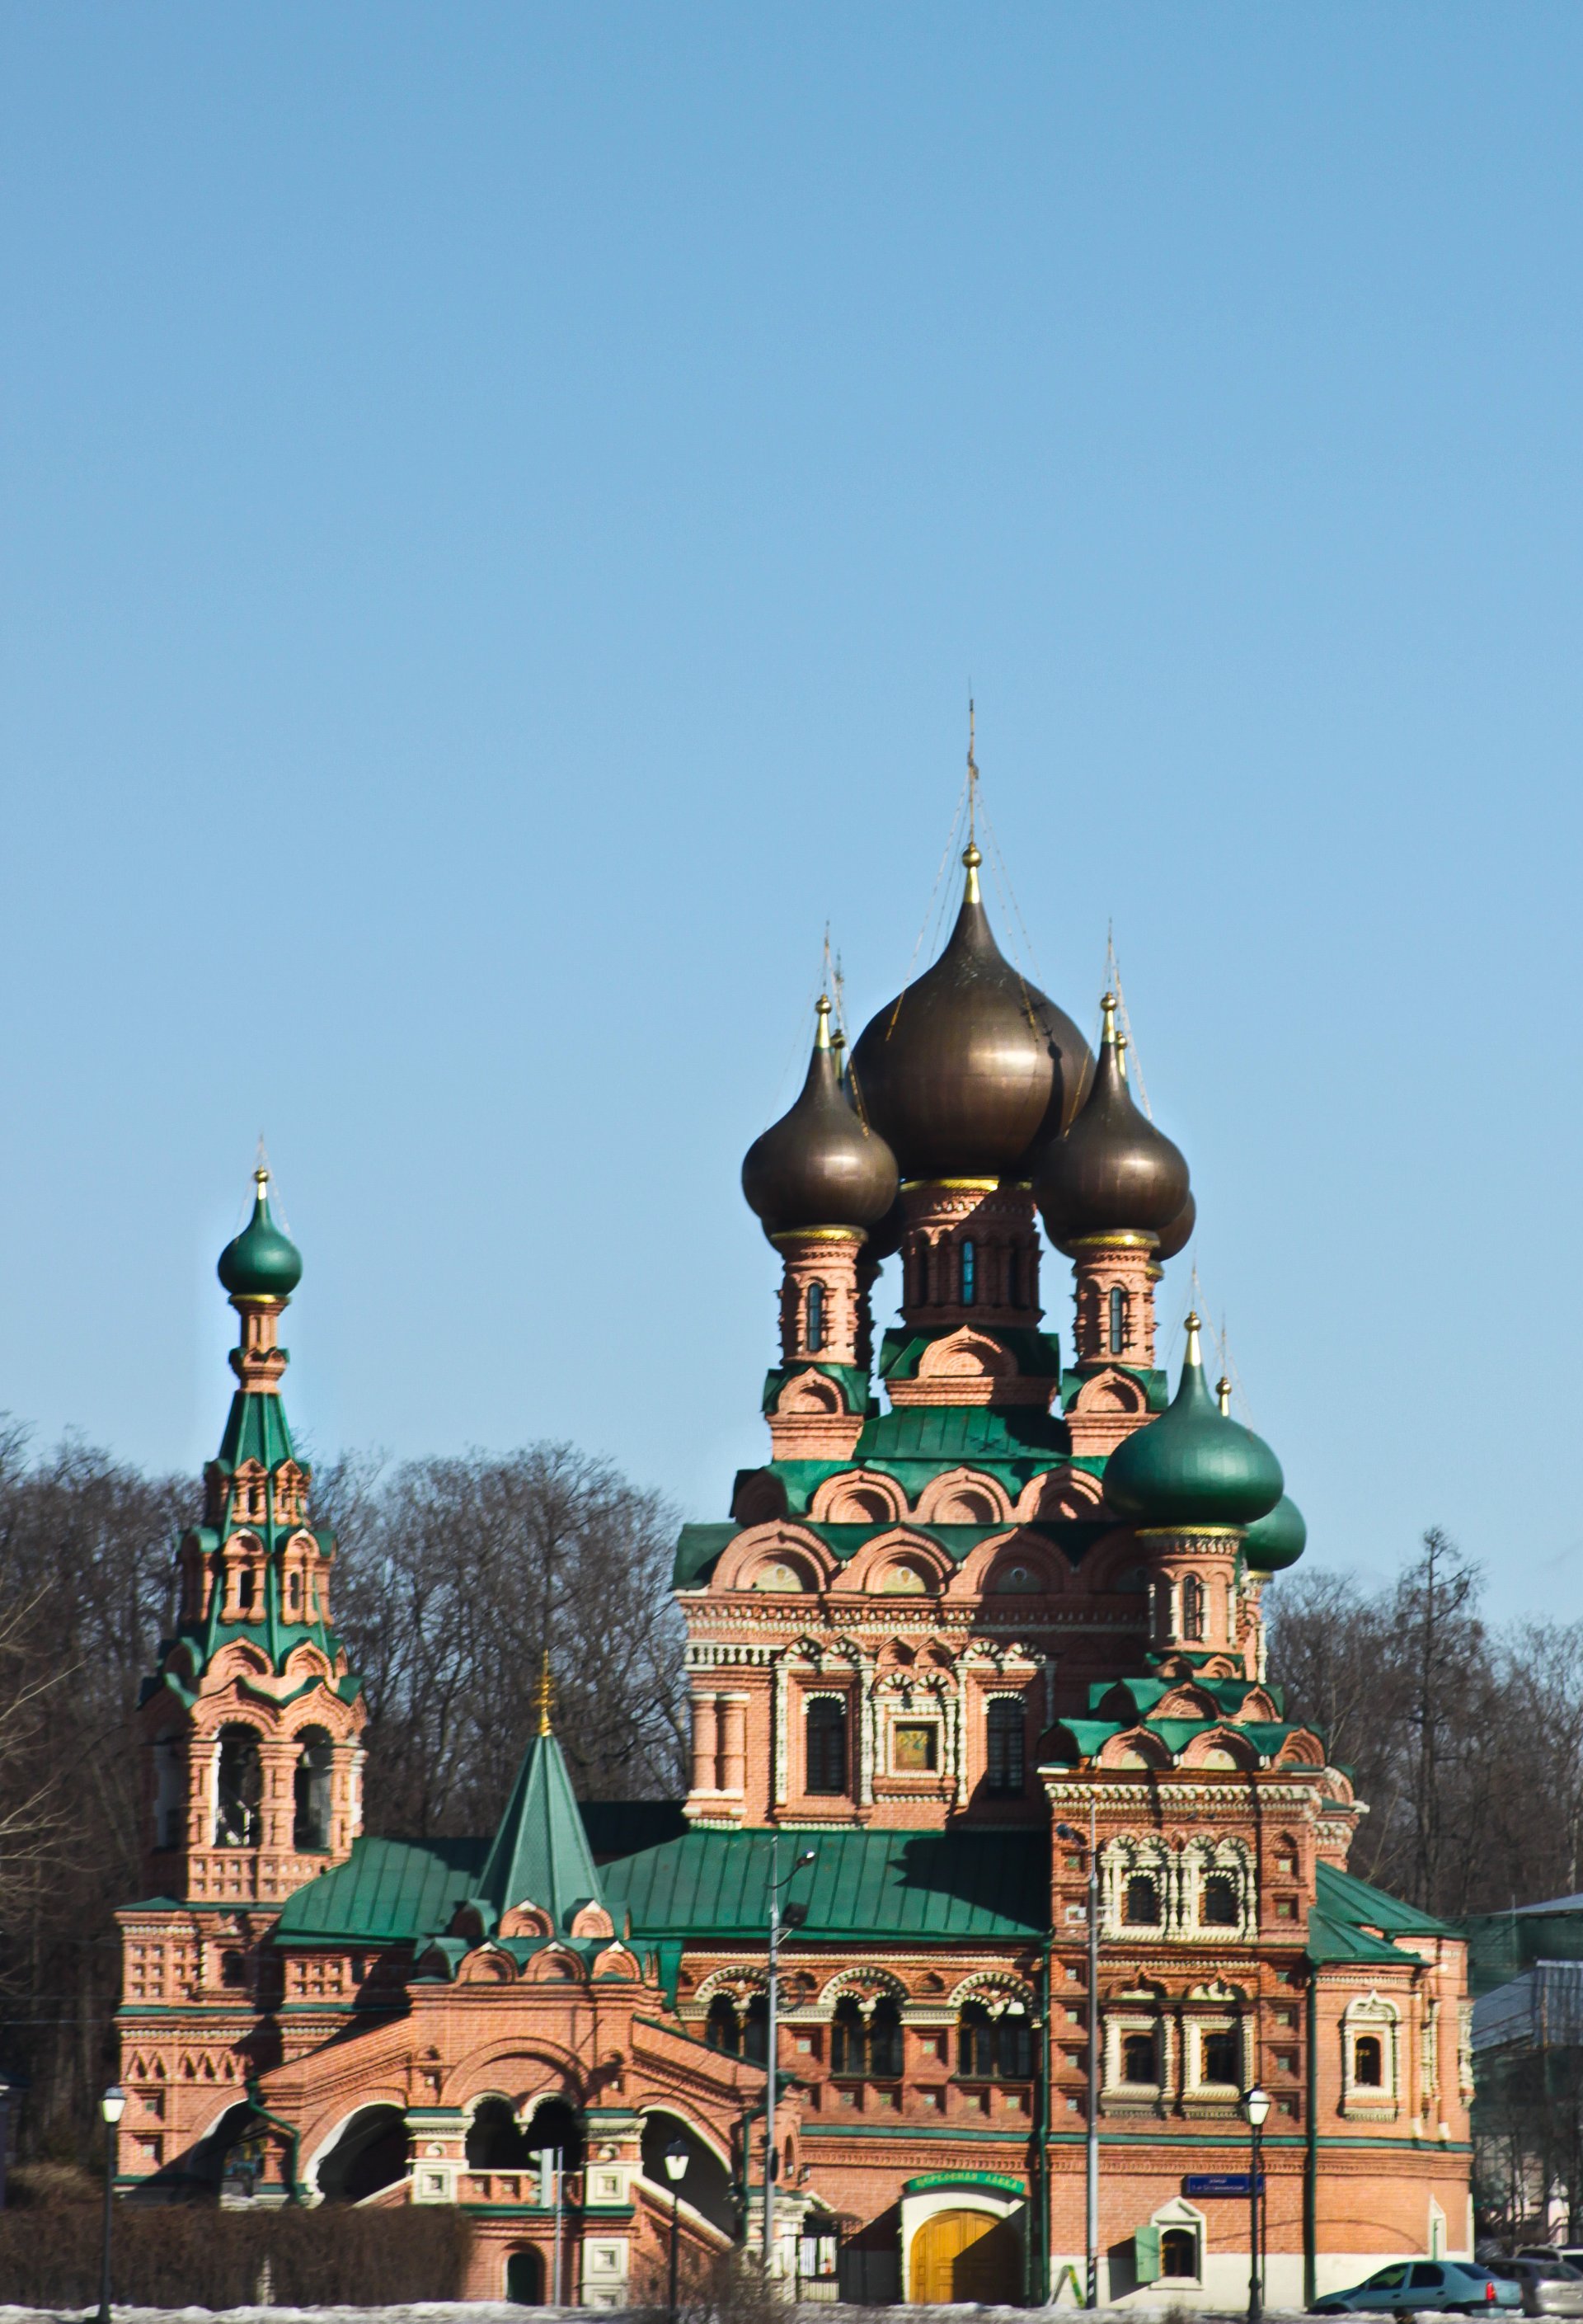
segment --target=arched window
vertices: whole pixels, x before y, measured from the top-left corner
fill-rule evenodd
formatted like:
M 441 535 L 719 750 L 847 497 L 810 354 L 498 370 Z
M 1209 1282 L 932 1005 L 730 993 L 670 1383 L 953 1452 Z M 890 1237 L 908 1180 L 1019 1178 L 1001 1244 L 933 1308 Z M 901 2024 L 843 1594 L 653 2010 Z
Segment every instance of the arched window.
M 859 2003 L 850 1995 L 838 2001 L 833 2015 L 831 2037 L 831 2070 L 833 2076 L 843 2079 L 861 2079 L 866 2071 L 868 2050 L 867 2031 Z
M 976 1246 L 971 1239 L 962 1240 L 960 1247 L 961 1290 L 961 1305 L 971 1306 L 976 1303 Z
M 963 2005 L 959 2016 L 958 2071 L 962 2078 L 979 2080 L 993 2077 L 995 2058 L 994 2026 L 987 2007 L 980 2001 L 969 2001 Z
M 1160 2244 L 1161 2273 L 1165 2277 L 1197 2279 L 1198 2274 L 1198 2236 L 1193 2229 L 1183 2227 L 1171 2227 L 1163 2232 Z
M 847 1706 L 842 1699 L 820 1695 L 808 1702 L 805 1722 L 806 1760 L 806 1789 L 809 1794 L 826 1796 L 843 1796 L 848 1790 Z
M 1235 2029 L 1211 2028 L 1201 2034 L 1200 2079 L 1201 2083 L 1223 2087 L 1239 2088 L 1241 2083 L 1241 2043 Z
M 1135 1874 L 1127 1878 L 1126 1885 L 1124 1918 L 1127 1924 L 1137 1926 L 1158 1927 L 1162 1919 L 1159 1890 L 1153 1877 L 1146 1874 Z
M 1123 2080 L 1129 2084 L 1154 2086 L 1159 2083 L 1159 2057 L 1157 2034 L 1153 2031 L 1133 2031 L 1124 2034 L 1122 2042 L 1122 2065 Z
M 245 1564 L 238 1573 L 236 1588 L 236 1601 L 239 1613 L 245 1618 L 254 1612 L 254 1597 L 255 1579 L 253 1567 Z
M 872 2080 L 898 2080 L 902 2072 L 902 2028 L 897 2003 L 887 1997 L 877 2002 L 870 2016 L 868 2030 L 868 2073 Z
M 1127 1312 L 1127 1295 L 1120 1286 L 1113 1286 L 1109 1293 L 1109 1352 L 1114 1355 L 1122 1354 L 1126 1344 Z
M 489 2171 L 525 2170 L 529 2167 L 531 2152 L 527 2133 L 518 2122 L 510 2102 L 505 2098 L 496 2096 L 481 2098 L 474 2111 L 465 2141 L 465 2157 L 469 2169 Z
M 179 1731 L 170 1729 L 158 1738 L 153 1748 L 155 1776 L 155 1849 L 164 1851 L 179 1846 L 183 1828 L 184 1792 L 181 1737 Z
M 1032 2030 L 1027 2015 L 1019 2009 L 1008 2008 L 997 2021 L 997 2067 L 999 2079 L 1021 2081 L 1031 2080 L 1033 2072 Z
M 711 2000 L 706 2020 L 705 2039 L 709 2047 L 730 2056 L 740 2056 L 741 2049 L 741 2030 L 735 2004 L 729 1996 L 718 1995 Z
M 1236 1927 L 1240 1920 L 1238 1884 L 1231 1873 L 1215 1872 L 1207 1876 L 1203 1886 L 1201 1917 L 1205 1926 Z
M 805 1300 L 805 1343 L 808 1351 L 816 1354 L 823 1351 L 825 1343 L 825 1287 L 821 1281 L 814 1281 L 808 1285 Z
M 1355 2038 L 1353 2080 L 1358 2087 L 1376 2089 L 1383 2089 L 1385 2084 L 1383 2043 L 1379 2036 L 1372 2034 L 1363 2034 Z
M 759 1992 L 750 1997 L 742 2018 L 742 2043 L 741 2054 L 750 2062 L 762 2066 L 766 2063 L 768 2049 L 768 1997 Z
M 1025 1789 L 1026 1720 L 1022 1702 L 999 1698 L 988 1705 L 986 1780 L 988 1792 L 998 1796 L 1021 1796 Z
M 257 1847 L 261 1835 L 262 1766 L 258 1733 L 250 1725 L 230 1724 L 220 1729 L 216 1790 L 216 1846 L 225 1847 Z
M 334 1754 L 332 1738 L 327 1730 L 315 1727 L 304 1730 L 299 1739 L 301 1747 L 294 1774 L 294 1847 L 304 1851 L 321 1852 L 329 1849 L 331 1834 L 331 1780 Z
M 1202 1582 L 1196 1576 L 1189 1574 L 1183 1581 L 1182 1586 L 1183 1635 L 1188 1641 L 1201 1641 L 1204 1629 L 1204 1594 Z

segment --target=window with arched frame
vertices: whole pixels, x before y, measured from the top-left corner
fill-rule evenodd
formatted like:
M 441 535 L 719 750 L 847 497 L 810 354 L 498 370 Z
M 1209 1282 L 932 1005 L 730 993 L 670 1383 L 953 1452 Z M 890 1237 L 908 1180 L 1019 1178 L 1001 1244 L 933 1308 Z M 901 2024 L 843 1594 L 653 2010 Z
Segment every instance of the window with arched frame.
M 809 1794 L 823 1796 L 843 1796 L 849 1789 L 848 1717 L 846 1702 L 839 1697 L 822 1695 L 814 1697 L 807 1704 L 805 1721 L 805 1789 Z
M 986 1789 L 991 1794 L 1002 1797 L 1022 1797 L 1026 1783 L 1026 1712 L 1021 1700 L 1000 1698 L 989 1702 L 986 1716 Z
M 1163 1917 L 1159 1886 L 1153 1876 L 1146 1873 L 1134 1873 L 1126 1879 L 1124 1893 L 1124 1918 L 1127 1924 L 1131 1926 L 1159 1927 Z
M 327 1852 L 331 1843 L 333 1742 L 329 1733 L 321 1727 L 305 1729 L 299 1738 L 299 1752 L 293 1775 L 294 1812 L 293 1846 L 306 1852 Z
M 1182 1582 L 1182 1618 L 1183 1637 L 1189 1641 L 1201 1641 L 1204 1634 L 1205 1614 L 1205 1595 L 1202 1582 L 1196 1575 L 1189 1574 Z
M 1377 2090 L 1385 2088 L 1385 2054 L 1383 2039 L 1377 2034 L 1362 2033 L 1355 2037 L 1353 2050 L 1353 2082 L 1360 2089 Z
M 1121 2077 L 1126 2083 L 1142 2086 L 1156 2086 L 1160 2080 L 1159 2040 L 1157 2031 L 1139 2029 L 1124 2033 L 1121 2042 Z
M 1032 2077 L 1032 2029 L 1025 2011 L 1008 2009 L 995 2016 L 981 2000 L 969 2000 L 962 2005 L 958 2022 L 958 2072 L 961 2079 L 1027 2081 Z
M 877 2000 L 866 2015 L 858 1998 L 846 1994 L 837 2003 L 832 2017 L 831 2068 L 833 2077 L 848 2080 L 897 2080 L 902 2073 L 902 2029 L 897 2004 L 888 1996 Z
M 1127 1303 L 1126 1292 L 1120 1286 L 1112 1286 L 1109 1295 L 1109 1351 L 1115 1356 L 1124 1352 L 1127 1339 Z
M 805 1303 L 805 1345 L 809 1352 L 818 1354 L 824 1348 L 826 1337 L 826 1319 L 825 1314 L 826 1289 L 822 1281 L 815 1280 L 808 1285 Z
M 261 1840 L 262 1758 L 258 1731 L 250 1725 L 234 1722 L 219 1729 L 215 1844 L 219 1847 L 256 1847 Z
M 1210 1871 L 1204 1878 L 1201 1895 L 1200 1918 L 1201 1924 L 1207 1927 L 1234 1928 L 1239 1924 L 1241 1917 L 1239 1885 L 1235 1875 L 1228 1871 Z
M 976 1304 L 977 1282 L 977 1256 L 975 1242 L 968 1238 L 960 1244 L 960 1305 L 970 1306 Z

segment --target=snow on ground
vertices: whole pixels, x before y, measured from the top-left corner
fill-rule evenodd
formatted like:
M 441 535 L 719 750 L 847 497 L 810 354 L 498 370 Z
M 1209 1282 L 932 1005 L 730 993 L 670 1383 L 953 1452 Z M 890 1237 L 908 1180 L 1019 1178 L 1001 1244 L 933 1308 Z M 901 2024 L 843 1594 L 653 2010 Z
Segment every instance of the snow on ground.
M 584 2309 L 532 2308 L 503 2301 L 419 2303 L 375 2307 L 242 2307 L 216 2311 L 204 2308 L 157 2309 L 115 2306 L 114 2324 L 590 2324 L 594 2312 Z M 960 2324 L 1028 2324 L 1029 2309 L 957 2303 L 929 2306 L 860 2307 L 843 2304 L 787 2304 L 787 2324 L 940 2324 L 953 2318 Z M 1086 2324 L 1162 2324 L 1162 2319 L 1191 2317 L 1195 2324 L 1245 2324 L 1246 2311 L 1191 2309 L 1173 2300 L 1155 2306 L 1131 2305 L 1082 2311 L 1065 2307 L 1040 2311 L 1050 2317 L 1084 2317 Z M 43 2310 L 0 2304 L 0 2324 L 91 2324 L 97 2308 L 71 2310 Z M 598 2324 L 635 2324 L 636 2319 L 652 2319 L 655 2310 L 603 2311 Z M 1301 2310 L 1265 2310 L 1265 2324 L 1308 2324 Z

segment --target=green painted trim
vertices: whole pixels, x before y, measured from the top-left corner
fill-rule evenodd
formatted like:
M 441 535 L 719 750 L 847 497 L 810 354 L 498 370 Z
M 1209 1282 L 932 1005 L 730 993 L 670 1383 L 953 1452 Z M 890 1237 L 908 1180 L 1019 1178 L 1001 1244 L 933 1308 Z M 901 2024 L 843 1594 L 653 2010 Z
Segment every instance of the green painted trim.
M 826 2125 L 805 2124 L 799 2135 L 805 2144 L 809 2138 L 870 2137 L 926 2141 L 945 2140 L 961 2144 L 1012 2143 L 1026 2146 L 1029 2131 L 1000 2131 L 915 2125 L 899 2120 L 893 2126 L 875 2124 Z
M 1021 2197 L 1026 2195 L 1028 2189 L 1024 2181 L 1007 2174 L 971 2169 L 958 2171 L 944 2171 L 924 2174 L 903 2182 L 903 2195 L 916 2195 L 951 2187 L 982 2187 Z

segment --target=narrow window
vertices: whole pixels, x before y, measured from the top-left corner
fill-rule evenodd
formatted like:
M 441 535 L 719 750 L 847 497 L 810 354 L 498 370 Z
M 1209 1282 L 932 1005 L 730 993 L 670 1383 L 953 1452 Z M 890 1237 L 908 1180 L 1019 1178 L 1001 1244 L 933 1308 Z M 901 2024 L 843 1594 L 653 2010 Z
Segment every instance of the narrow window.
M 1361 2035 L 1357 2038 L 1354 2050 L 1354 2081 L 1361 2088 L 1380 2089 L 1384 2088 L 1383 2047 L 1381 2040 L 1374 2035 Z
M 870 2017 L 868 2031 L 869 2055 L 868 2070 L 870 2079 L 897 2080 L 902 2073 L 902 2030 L 898 2010 L 895 2002 L 887 1998 L 877 2003 Z
M 1236 2087 L 1240 2086 L 1239 2042 L 1234 2030 L 1219 2029 L 1204 2032 L 1201 2044 L 1201 2081 L 1205 2084 Z
M 305 1729 L 300 1738 L 301 1747 L 294 1774 L 294 1847 L 303 1851 L 322 1852 L 329 1849 L 331 1829 L 331 1781 L 334 1754 L 331 1736 L 320 1727 Z
M 1154 1879 L 1146 1875 L 1135 1875 L 1127 1880 L 1125 1896 L 1125 1920 L 1129 1925 L 1156 1927 L 1162 1923 L 1159 1892 Z
M 1130 2032 L 1124 2035 L 1122 2046 L 1123 2080 L 1129 2084 L 1155 2085 L 1159 2082 L 1157 2038 L 1155 2032 Z
M 990 2080 L 994 2071 L 994 2027 L 987 2008 L 981 2002 L 969 2001 L 963 2005 L 959 2016 L 958 2070 L 962 2079 Z
M 184 1776 L 181 1738 L 178 1730 L 167 1730 L 154 1744 L 155 1789 L 155 1847 L 160 1850 L 179 1847 L 184 1828 Z
M 743 2020 L 741 2055 L 749 2061 L 761 2066 L 766 2062 L 768 2045 L 768 1998 L 759 1992 L 750 1998 Z
M 1002 2080 L 1026 2081 L 1032 2078 L 1032 2040 L 1029 2021 L 1025 2014 L 1008 2009 L 996 2024 L 996 2058 L 998 2075 Z
M 1202 1584 L 1196 1576 L 1189 1575 L 1182 1584 L 1183 1635 L 1189 1641 L 1201 1641 L 1204 1628 L 1204 1595 Z
M 1119 1286 L 1111 1287 L 1109 1296 L 1109 1353 L 1116 1355 L 1122 1353 L 1126 1345 L 1127 1298 L 1124 1290 Z
M 840 2079 L 861 2079 L 867 2070 L 868 2052 L 867 2031 L 859 2003 L 849 1995 L 838 2002 L 832 2020 L 832 2074 Z
M 808 1286 L 805 1305 L 805 1345 L 810 1353 L 821 1352 L 825 1343 L 825 1288 L 822 1282 L 815 1281 Z
M 989 1702 L 987 1714 L 987 1789 L 992 1795 L 1021 1797 L 1025 1788 L 1025 1716 L 1022 1702 L 1001 1699 Z
M 813 1795 L 841 1796 L 848 1790 L 847 1708 L 843 1701 L 821 1695 L 809 1702 L 805 1719 L 806 1765 L 806 1791 Z
M 1205 1881 L 1202 1898 L 1201 1920 L 1206 1926 L 1235 1927 L 1239 1922 L 1238 1886 L 1233 1876 L 1224 1873 L 1212 1873 Z
M 232 1724 L 220 1729 L 216 1804 L 216 1845 L 222 1847 L 253 1847 L 259 1844 L 261 1833 L 262 1766 L 258 1733 L 250 1725 Z
M 976 1300 L 976 1250 L 974 1241 L 966 1239 L 960 1246 L 961 1259 L 961 1304 L 965 1306 L 973 1305 Z
M 241 1570 L 237 1583 L 237 1604 L 239 1611 L 244 1617 L 252 1614 L 254 1608 L 254 1574 L 251 1565 Z
M 717 1995 L 710 2003 L 705 2027 L 705 2039 L 709 2048 L 733 2057 L 741 2055 L 741 2032 L 735 2004 L 728 1996 Z
M 244 1987 L 246 1983 L 246 1958 L 240 1950 L 227 1950 L 222 1952 L 220 1959 L 220 1981 L 223 1987 L 233 1988 Z

